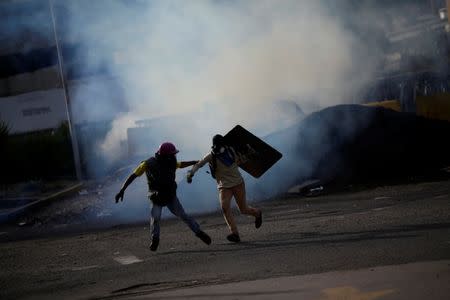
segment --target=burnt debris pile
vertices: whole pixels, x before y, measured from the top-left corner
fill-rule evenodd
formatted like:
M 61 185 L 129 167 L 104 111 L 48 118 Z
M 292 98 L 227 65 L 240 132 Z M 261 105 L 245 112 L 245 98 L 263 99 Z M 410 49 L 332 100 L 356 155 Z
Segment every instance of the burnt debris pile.
M 359 182 L 392 180 L 419 175 L 430 174 L 450 165 L 450 122 L 424 118 L 411 113 L 403 113 L 379 107 L 368 107 L 360 105 L 338 105 L 313 113 L 294 126 L 266 137 L 266 141 L 283 152 L 284 157 L 277 167 L 272 170 L 274 176 L 266 176 L 263 181 L 268 181 L 270 177 L 277 178 L 277 185 L 284 189 L 288 186 L 313 178 L 326 182 Z

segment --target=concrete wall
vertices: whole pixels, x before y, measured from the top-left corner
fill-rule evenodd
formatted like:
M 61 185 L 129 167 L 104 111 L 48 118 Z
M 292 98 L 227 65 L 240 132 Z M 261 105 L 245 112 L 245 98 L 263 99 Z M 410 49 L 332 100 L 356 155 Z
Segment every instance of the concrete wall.
M 61 87 L 61 82 L 59 72 L 57 66 L 51 66 L 53 67 L 44 68 L 34 72 L 20 74 L 13 76 L 5 78 L 0 78 L 0 97 L 13 96 L 25 93 L 42 90 L 47 90 Z
M 63 122 L 67 120 L 66 106 L 64 96 L 64 92 L 61 88 L 44 91 L 39 91 L 8 97 L 4 97 L 0 98 L 0 119 L 4 120 L 10 128 L 10 133 L 14 134 L 56 128 Z
M 61 120 L 66 120 L 65 107 L 66 103 L 58 70 L 55 66 L 34 72 L 26 73 L 0 80 L 0 119 L 5 120 L 12 126 L 12 134 L 58 127 Z M 67 85 L 71 104 L 72 122 L 76 124 L 102 121 L 114 119 L 120 111 L 127 111 L 123 98 L 123 90 L 116 78 L 108 76 L 92 76 L 81 79 L 69 81 Z M 42 110 L 34 112 L 39 115 L 27 116 L 27 109 L 38 109 Z

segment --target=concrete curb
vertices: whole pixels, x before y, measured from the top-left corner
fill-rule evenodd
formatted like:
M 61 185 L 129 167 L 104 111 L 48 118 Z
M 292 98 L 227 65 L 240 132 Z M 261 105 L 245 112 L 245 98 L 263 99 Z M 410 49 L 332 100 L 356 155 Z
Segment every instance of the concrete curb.
M 439 260 L 435 261 L 416 262 L 398 265 L 379 266 L 355 270 L 332 271 L 323 273 L 288 276 L 227 283 L 202 285 L 197 283 L 190 286 L 178 288 L 169 288 L 159 291 L 149 289 L 150 292 L 133 293 L 129 291 L 115 293 L 116 298 L 123 297 L 130 299 L 211 299 L 218 298 L 226 300 L 237 299 L 325 299 L 405 299 L 409 300 L 436 299 L 448 299 L 450 288 L 448 284 L 450 277 L 450 260 Z
M 33 201 L 22 206 L 9 210 L 5 212 L 0 212 L 0 224 L 4 223 L 13 222 L 24 213 L 43 206 L 48 204 L 51 202 L 62 198 L 80 190 L 84 184 L 81 182 L 48 196 L 41 198 L 39 198 L 35 201 Z

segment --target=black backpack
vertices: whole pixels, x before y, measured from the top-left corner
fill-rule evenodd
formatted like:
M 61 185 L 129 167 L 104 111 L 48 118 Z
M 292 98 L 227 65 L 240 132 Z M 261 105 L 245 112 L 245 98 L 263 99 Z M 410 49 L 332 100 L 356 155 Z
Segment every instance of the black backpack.
M 165 205 L 176 196 L 176 192 L 177 186 L 175 179 L 176 174 L 176 159 L 167 159 L 160 157 L 152 157 L 147 160 L 148 168 L 146 172 L 146 175 L 149 189 L 151 193 L 149 198 L 156 204 L 163 206 Z
M 210 171 L 211 176 L 215 179 L 216 178 L 215 173 L 217 166 L 216 156 L 212 150 L 211 152 L 212 158 L 210 162 L 208 163 Z

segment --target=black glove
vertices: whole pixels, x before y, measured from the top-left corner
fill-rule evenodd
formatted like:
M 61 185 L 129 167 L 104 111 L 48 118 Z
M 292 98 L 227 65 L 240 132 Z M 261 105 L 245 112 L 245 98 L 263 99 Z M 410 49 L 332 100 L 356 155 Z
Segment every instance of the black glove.
M 187 177 L 187 182 L 190 183 L 192 183 L 192 177 L 194 176 L 192 172 L 190 171 L 187 172 L 187 176 L 186 179 Z
M 115 203 L 119 203 L 117 202 L 121 201 L 123 202 L 124 191 L 121 190 L 120 192 L 116 194 L 115 199 Z

